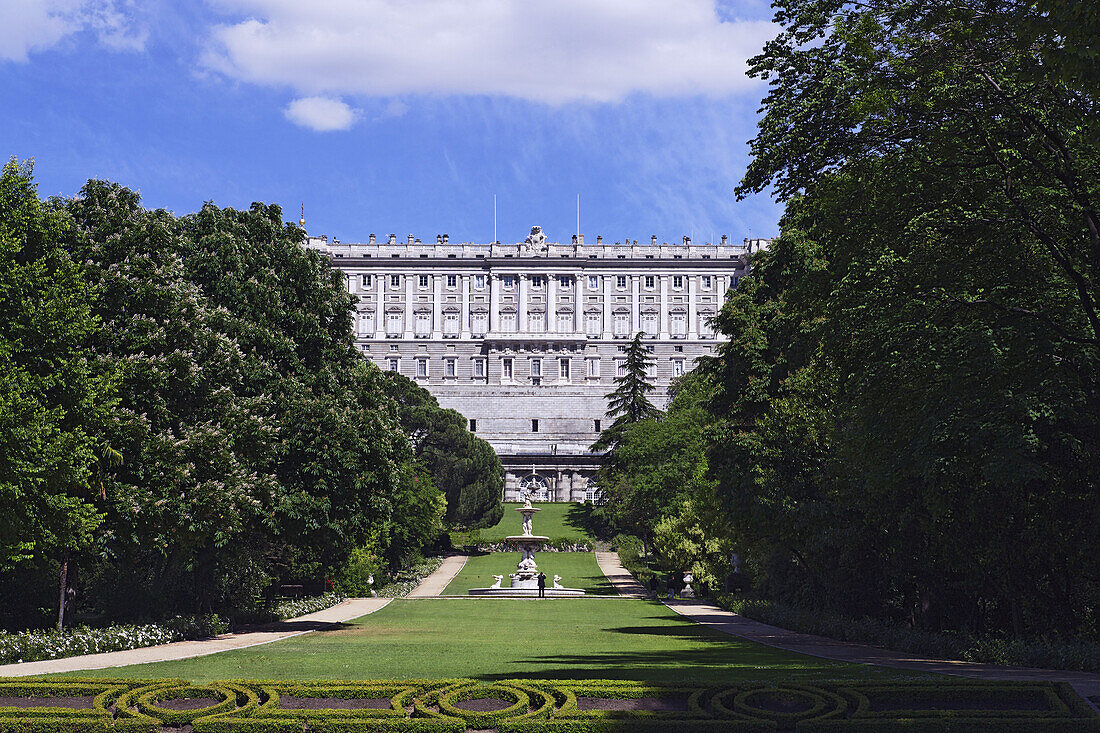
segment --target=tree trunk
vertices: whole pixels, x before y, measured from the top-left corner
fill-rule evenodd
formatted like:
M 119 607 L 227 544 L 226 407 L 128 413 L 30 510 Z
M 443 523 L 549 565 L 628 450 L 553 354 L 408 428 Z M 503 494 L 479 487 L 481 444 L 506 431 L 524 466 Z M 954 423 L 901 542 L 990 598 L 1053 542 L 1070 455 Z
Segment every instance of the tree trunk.
M 66 600 L 67 580 L 68 570 L 69 554 L 67 550 L 63 555 L 61 564 L 60 575 L 59 605 L 58 622 L 57 627 L 59 631 L 63 631 Z

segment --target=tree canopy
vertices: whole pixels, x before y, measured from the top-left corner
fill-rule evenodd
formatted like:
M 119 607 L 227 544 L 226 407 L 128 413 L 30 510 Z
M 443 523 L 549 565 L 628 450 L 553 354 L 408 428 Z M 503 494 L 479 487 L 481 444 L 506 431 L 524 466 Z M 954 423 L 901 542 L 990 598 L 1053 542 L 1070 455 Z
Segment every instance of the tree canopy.
M 1061 23 L 1069 6 L 1050 2 L 1047 14 L 1025 4 L 939 1 L 918 4 L 779 1 L 776 5 L 782 32 L 751 65 L 771 85 L 742 193 L 772 186 L 786 206 L 781 235 L 726 304 L 717 322 L 729 339 L 713 366 L 718 386 L 709 459 L 739 542 L 753 550 L 765 594 L 807 600 L 812 597 L 849 612 L 886 616 L 925 626 L 983 631 L 1081 631 L 1095 616 L 1098 599 L 1098 360 L 1097 279 L 1100 254 L 1096 67 L 1051 65 L 1051 59 L 1096 53 L 1094 38 L 1066 52 Z
M 40 590 L 55 573 L 62 554 L 73 551 L 82 609 L 121 619 L 193 611 L 248 611 L 275 577 L 323 580 L 365 547 L 394 569 L 442 532 L 445 498 L 419 463 L 385 376 L 355 349 L 350 314 L 354 299 L 324 258 L 302 246 L 303 230 L 283 223 L 279 207 L 256 204 L 244 211 L 207 206 L 184 217 L 142 208 L 138 194 L 111 182 L 89 181 L 76 198 L 43 204 L 36 198 L 30 168 L 9 164 L 0 185 L 0 245 L 11 266 L 2 267 L 0 297 L 11 299 L 0 315 L 0 358 L 9 360 L 0 379 L 15 380 L 0 398 L 0 440 L 8 448 L 0 459 L 0 493 L 20 514 L 0 517 L 1 583 L 22 591 L 0 598 L 4 623 L 33 624 L 36 610 L 50 604 Z

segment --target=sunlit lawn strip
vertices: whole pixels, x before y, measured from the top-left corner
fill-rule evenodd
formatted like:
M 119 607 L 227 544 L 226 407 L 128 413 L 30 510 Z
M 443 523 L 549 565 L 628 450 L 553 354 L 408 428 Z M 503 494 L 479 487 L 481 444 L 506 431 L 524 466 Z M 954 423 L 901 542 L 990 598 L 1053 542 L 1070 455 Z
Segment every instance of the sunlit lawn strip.
M 547 587 L 552 587 L 554 574 L 562 575 L 562 586 L 582 589 L 591 595 L 615 595 L 614 589 L 599 568 L 594 553 L 569 553 L 541 552 L 536 555 L 538 566 L 547 576 Z M 517 551 L 469 557 L 461 571 L 444 590 L 443 595 L 466 595 L 469 589 L 491 586 L 494 582 L 493 574 L 504 575 L 502 587 L 509 586 L 509 574 L 514 573 L 521 556 Z
M 437 679 L 443 677 L 494 680 L 518 677 L 561 679 L 609 678 L 713 684 L 748 680 L 783 681 L 834 679 L 884 680 L 913 677 L 914 673 L 833 662 L 765 647 L 695 624 L 657 603 L 632 599 L 594 597 L 582 599 L 442 599 L 396 600 L 383 609 L 336 630 L 311 633 L 265 645 L 189 659 L 77 673 L 81 676 L 179 677 L 202 683 L 223 679 Z

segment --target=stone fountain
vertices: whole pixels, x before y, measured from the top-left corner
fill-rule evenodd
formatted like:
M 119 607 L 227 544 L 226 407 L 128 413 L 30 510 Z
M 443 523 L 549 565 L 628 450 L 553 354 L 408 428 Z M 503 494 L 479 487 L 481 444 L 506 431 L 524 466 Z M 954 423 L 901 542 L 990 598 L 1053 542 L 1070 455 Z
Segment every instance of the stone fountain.
M 537 578 L 539 571 L 534 557 L 536 552 L 544 542 L 550 541 L 548 537 L 533 534 L 533 515 L 542 510 L 532 507 L 529 496 L 525 496 L 524 506 L 515 509 L 523 515 L 521 535 L 509 536 L 505 538 L 507 542 L 517 545 L 522 553 L 516 572 L 510 575 L 510 587 L 501 587 L 503 576 L 493 576 L 496 581 L 490 588 L 473 588 L 468 591 L 469 595 L 511 597 L 525 597 L 538 596 L 538 585 Z M 545 588 L 545 597 L 560 597 L 583 596 L 586 592 L 580 589 L 566 588 L 560 585 L 560 576 L 555 575 L 553 585 Z

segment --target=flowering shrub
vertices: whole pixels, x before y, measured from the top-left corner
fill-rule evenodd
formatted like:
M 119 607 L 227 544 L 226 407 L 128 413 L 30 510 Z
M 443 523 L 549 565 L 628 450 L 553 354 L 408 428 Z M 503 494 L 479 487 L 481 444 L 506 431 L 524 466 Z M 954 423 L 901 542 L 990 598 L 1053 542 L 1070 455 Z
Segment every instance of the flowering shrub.
M 215 615 L 204 616 L 179 617 L 157 624 L 133 625 L 120 625 L 97 629 L 82 627 L 61 631 L 27 631 L 15 633 L 0 632 L 0 664 L 36 661 L 138 648 L 215 635 L 226 632 L 228 625 Z
M 277 603 L 273 606 L 272 611 L 276 619 L 281 620 L 294 618 L 326 609 L 338 604 L 346 599 L 342 594 L 334 593 L 328 593 L 323 595 L 283 601 Z
M 392 581 L 383 586 L 378 592 L 378 596 L 396 598 L 405 596 L 417 586 L 426 577 L 439 568 L 443 560 L 442 555 L 425 559 L 415 564 L 410 568 L 399 571 L 393 576 Z
M 593 546 L 587 542 L 580 542 L 567 538 L 556 538 L 540 544 L 539 552 L 589 552 L 593 550 Z M 500 542 L 483 542 L 476 545 L 477 552 L 511 552 L 520 551 L 519 545 L 511 542 L 502 541 Z

